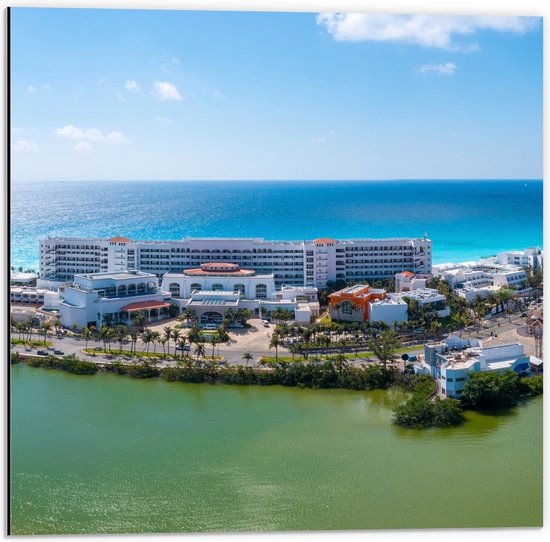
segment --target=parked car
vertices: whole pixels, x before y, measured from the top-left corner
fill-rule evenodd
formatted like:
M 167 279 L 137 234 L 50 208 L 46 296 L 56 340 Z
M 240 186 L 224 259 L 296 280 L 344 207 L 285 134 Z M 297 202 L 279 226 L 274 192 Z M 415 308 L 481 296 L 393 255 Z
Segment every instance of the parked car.
M 64 351 L 60 349 L 54 349 L 54 354 L 57 355 L 64 355 Z
M 269 322 L 267 320 L 263 319 L 262 318 L 261 322 L 264 327 L 269 327 Z
M 37 355 L 45 356 L 49 355 L 48 351 L 42 350 L 37 350 Z

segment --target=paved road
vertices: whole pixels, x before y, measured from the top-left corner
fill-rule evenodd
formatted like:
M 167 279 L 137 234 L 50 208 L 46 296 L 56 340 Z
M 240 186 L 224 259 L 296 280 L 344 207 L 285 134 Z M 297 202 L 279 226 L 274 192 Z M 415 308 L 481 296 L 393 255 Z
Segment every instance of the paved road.
M 98 354 L 94 356 L 83 352 L 85 345 L 85 340 L 72 337 L 66 337 L 58 338 L 54 336 L 47 339 L 53 344 L 48 350 L 52 353 L 55 348 L 60 349 L 67 355 L 74 354 L 82 359 L 95 362 L 102 363 L 109 361 L 106 356 Z M 242 357 L 244 350 L 238 342 L 233 342 L 229 345 L 222 345 L 216 346 L 216 355 L 220 355 L 230 364 L 244 364 Z M 254 356 L 249 365 L 255 365 L 262 356 L 275 356 L 274 350 L 263 350 L 253 351 L 247 350 Z M 358 358 L 348 358 L 348 362 L 356 365 L 375 360 L 360 353 Z M 13 345 L 11 349 L 14 352 L 35 354 L 37 349 L 30 350 L 26 347 L 22 345 Z M 88 341 L 88 349 L 98 347 L 103 348 L 103 343 L 100 341 Z M 290 356 L 289 351 L 285 348 L 279 347 L 279 356 Z M 421 347 L 413 347 L 408 351 L 409 355 L 418 354 Z M 166 366 L 175 365 L 175 361 L 160 362 L 158 366 Z M 206 355 L 211 355 L 212 347 L 205 343 Z M 143 351 L 145 346 L 138 340 L 137 347 L 137 351 Z M 11 338 L 19 338 L 18 333 L 12 333 Z M 170 344 L 170 353 L 173 354 L 174 350 L 174 345 Z M 112 343 L 112 348 L 118 349 L 118 343 Z M 162 347 L 157 346 L 157 352 L 162 352 Z M 130 345 L 124 345 L 124 349 L 129 349 Z M 117 359 L 122 359 L 122 356 L 118 356 Z M 154 351 L 150 346 L 150 352 Z M 178 350 L 178 356 L 181 354 Z
M 230 364 L 245 364 L 242 358 L 243 352 L 250 352 L 253 358 L 250 364 L 255 365 L 262 356 L 275 356 L 275 351 L 265 348 L 266 338 L 263 333 L 270 334 L 272 329 L 261 328 L 256 331 L 231 333 L 233 341 L 228 345 L 222 345 L 216 346 L 216 354 L 221 356 Z M 527 354 L 534 346 L 534 340 L 532 336 L 520 337 L 516 332 L 517 327 L 525 325 L 525 320 L 514 316 L 511 323 L 506 315 L 494 321 L 490 328 L 482 329 L 478 333 L 477 326 L 473 326 L 462 333 L 462 337 L 467 338 L 473 337 L 490 338 L 492 331 L 494 339 L 510 341 L 517 340 L 525 344 Z M 58 338 L 54 336 L 48 339 L 53 343 L 51 350 L 58 348 L 64 351 L 65 355 L 74 354 L 83 359 L 98 362 L 104 362 L 108 360 L 102 355 L 92 356 L 83 352 L 85 341 L 74 337 L 66 337 Z M 363 353 L 360 358 L 348 358 L 349 363 L 358 365 L 369 360 Z M 103 347 L 102 341 L 88 341 L 88 348 Z M 422 345 L 410 347 L 409 355 L 416 355 L 422 349 Z M 26 353 L 25 347 L 21 345 L 12 346 L 12 351 Z M 290 356 L 288 349 L 279 347 L 279 356 Z M 138 339 L 137 348 L 138 352 L 144 350 L 145 346 Z M 211 355 L 212 348 L 205 343 L 206 355 Z M 169 351 L 173 354 L 175 345 L 171 342 Z M 162 363 L 158 365 L 174 365 L 175 361 Z M 19 338 L 19 333 L 12 333 L 11 338 Z M 118 348 L 118 343 L 112 342 L 112 348 Z M 162 352 L 162 347 L 157 345 L 157 352 Z M 123 347 L 129 349 L 129 344 Z M 32 336 L 36 339 L 36 335 Z

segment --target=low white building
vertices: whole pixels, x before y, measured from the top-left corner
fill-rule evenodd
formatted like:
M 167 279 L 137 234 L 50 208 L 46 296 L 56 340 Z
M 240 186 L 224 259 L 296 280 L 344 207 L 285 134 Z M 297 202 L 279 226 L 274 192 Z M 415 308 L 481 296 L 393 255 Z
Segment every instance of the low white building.
M 104 324 L 114 324 L 118 323 L 132 325 L 133 317 L 139 311 L 144 311 L 148 322 L 159 320 L 168 317 L 169 300 L 170 296 L 160 290 L 157 277 L 153 274 L 136 271 L 128 272 L 120 272 L 74 275 L 74 283 L 66 284 L 63 290 L 62 298 L 58 305 L 60 320 L 65 327 L 77 326 L 78 328 L 94 326 L 98 329 Z
M 392 297 L 391 295 L 383 299 L 376 299 L 370 302 L 369 303 L 369 308 L 370 320 L 374 322 L 383 322 L 390 326 L 392 326 L 395 322 L 400 323 L 408 321 L 408 305 L 404 300 L 398 297 Z
M 524 353 L 523 345 L 519 343 L 495 344 L 490 342 L 484 343 L 476 339 L 468 340 L 451 335 L 446 342 L 432 345 L 426 344 L 424 348 L 424 359 L 420 366 L 414 366 L 417 373 L 429 374 L 438 380 L 442 395 L 450 397 L 460 398 L 465 384 L 470 374 L 477 372 L 486 371 L 502 372 L 508 369 L 523 375 L 530 375 L 532 358 Z
M 36 282 L 39 277 L 38 273 L 30 272 L 12 272 L 10 278 L 10 285 L 15 286 L 19 286 L 24 287 L 22 286 L 31 287 L 36 286 Z
M 424 308 L 436 311 L 438 317 L 443 318 L 450 315 L 450 308 L 446 307 L 446 297 L 435 289 L 425 288 L 420 288 L 413 290 L 404 292 L 389 294 L 388 296 L 393 299 L 400 299 L 404 301 L 406 297 L 411 300 L 416 300 L 421 308 L 424 309 Z
M 10 302 L 16 304 L 34 304 L 43 305 L 44 303 L 45 295 L 55 293 L 46 289 L 32 287 L 28 287 L 10 286 Z
M 478 262 L 464 262 L 456 264 L 447 263 L 433 266 L 433 274 L 448 282 L 454 289 L 473 288 L 481 288 L 490 286 L 494 286 L 498 288 L 511 288 L 521 291 L 526 291 L 530 289 L 527 282 L 527 278 L 524 268 L 515 265 L 503 264 L 497 263 L 491 259 L 485 259 Z

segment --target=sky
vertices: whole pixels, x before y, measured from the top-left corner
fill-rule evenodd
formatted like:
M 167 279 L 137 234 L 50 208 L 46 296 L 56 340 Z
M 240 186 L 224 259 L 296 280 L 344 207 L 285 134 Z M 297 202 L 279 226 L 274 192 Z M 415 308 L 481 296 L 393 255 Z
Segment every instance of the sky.
M 542 22 L 540 18 L 510 17 L 169 11 L 14 8 L 11 13 L 11 181 L 92 180 L 357 179 L 542 179 Z

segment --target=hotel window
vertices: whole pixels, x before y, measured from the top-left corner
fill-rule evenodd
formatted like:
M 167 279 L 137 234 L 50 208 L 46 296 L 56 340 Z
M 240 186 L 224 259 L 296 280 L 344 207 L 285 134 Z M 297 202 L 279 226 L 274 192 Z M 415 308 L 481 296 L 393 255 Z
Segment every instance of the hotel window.
M 257 298 L 267 298 L 267 286 L 264 284 L 257 284 L 255 289 L 256 297 Z
M 190 290 L 193 291 L 199 291 L 203 288 L 202 287 L 200 283 L 192 283 L 190 287 Z
M 346 300 L 342 302 L 341 309 L 342 314 L 349 315 L 351 315 L 353 311 L 353 306 L 351 302 Z
M 213 284 L 212 289 L 214 291 L 223 291 L 223 285 L 219 283 L 215 283 L 217 284 Z
M 236 284 L 233 286 L 233 290 L 235 293 L 238 292 L 242 295 L 244 296 L 245 294 L 245 285 L 243 284 Z
M 177 283 L 170 283 L 169 286 L 169 291 L 173 297 L 180 297 L 180 285 Z

